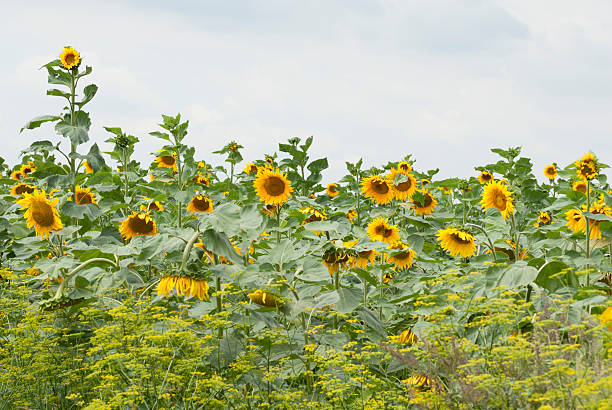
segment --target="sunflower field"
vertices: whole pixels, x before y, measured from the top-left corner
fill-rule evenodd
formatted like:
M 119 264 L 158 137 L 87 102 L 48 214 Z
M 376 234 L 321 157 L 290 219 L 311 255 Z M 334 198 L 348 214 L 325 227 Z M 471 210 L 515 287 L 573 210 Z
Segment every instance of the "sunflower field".
M 536 172 L 519 148 L 493 149 L 500 160 L 477 167 L 471 178 L 436 179 L 437 170 L 421 170 L 410 155 L 366 170 L 360 162 L 346 164 L 346 175 L 334 183 L 322 184 L 327 158 L 311 158 L 309 151 L 314 138 L 292 138 L 264 158 L 243 159 L 240 143 L 232 141 L 216 151 L 220 166 L 198 160 L 188 138 L 189 122 L 180 116 L 162 115 L 161 123 L 150 127 L 159 144 L 148 148 L 117 126 L 104 127 L 112 150 L 105 152 L 89 141 L 90 113 L 85 110 L 99 88 L 86 82 L 91 69 L 77 50 L 66 46 L 57 59 L 46 64 L 50 96 L 59 97 L 57 113 L 33 118 L 20 131 L 52 126 L 58 136 L 35 142 L 21 152 L 19 164 L 1 162 L 0 229 L 0 408 L 174 409 L 331 408 L 403 409 L 408 408 L 516 408 L 535 409 L 612 408 L 612 192 L 605 173 L 607 166 L 591 152 L 577 152 L 575 164 L 552 164 Z M 136 151 L 152 150 L 150 162 L 140 163 L 133 158 Z

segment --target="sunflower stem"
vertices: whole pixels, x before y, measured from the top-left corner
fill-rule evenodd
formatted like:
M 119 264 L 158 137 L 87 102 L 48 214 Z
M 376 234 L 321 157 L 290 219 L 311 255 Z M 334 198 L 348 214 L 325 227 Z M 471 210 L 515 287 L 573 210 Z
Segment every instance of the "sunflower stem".
M 583 215 L 585 220 L 586 230 L 586 242 L 585 246 L 587 259 L 590 258 L 590 223 L 589 218 Z M 590 192 L 591 186 L 590 181 L 591 180 L 587 179 L 586 205 L 586 213 L 590 212 L 591 203 L 590 198 Z M 587 263 L 587 281 L 586 285 L 589 286 L 590 284 L 590 267 Z
M 64 276 L 63 280 L 57 290 L 53 300 L 57 300 L 63 296 L 63 293 L 67 283 L 74 275 L 84 268 L 90 264 L 95 263 L 100 263 L 104 262 L 112 265 L 116 268 L 119 268 L 118 263 L 115 262 L 106 258 L 92 258 L 82 263 L 75 268 L 69 273 Z
M 490 250 L 491 250 L 494 260 L 494 262 L 497 262 L 497 257 L 495 249 L 491 240 L 488 234 L 485 229 L 481 226 L 476 224 L 468 223 L 466 223 L 465 226 L 472 226 L 480 230 L 484 234 L 487 239 L 488 245 Z
M 189 240 L 184 248 L 182 260 L 180 268 L 180 272 L 183 272 L 186 266 L 189 257 L 190 251 L 200 234 L 200 231 L 196 231 Z
M 222 312 L 222 304 L 221 285 L 221 281 L 219 276 L 217 276 L 216 279 L 217 296 L 216 297 L 216 309 L 218 315 Z M 221 325 L 218 330 L 218 338 L 221 339 L 223 338 L 223 328 Z M 216 254 L 215 256 L 215 261 L 216 259 Z
M 280 216 L 281 212 L 282 204 L 279 204 L 276 208 L 276 212 L 277 230 L 277 244 L 281 243 L 280 242 Z

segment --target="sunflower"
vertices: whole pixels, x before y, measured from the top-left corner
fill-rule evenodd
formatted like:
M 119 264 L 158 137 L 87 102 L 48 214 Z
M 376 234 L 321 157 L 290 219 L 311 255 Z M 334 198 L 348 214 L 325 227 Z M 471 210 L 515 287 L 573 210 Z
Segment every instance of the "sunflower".
M 548 179 L 552 181 L 553 180 L 557 177 L 557 171 L 555 165 L 547 165 L 544 169 L 544 174 Z
M 65 47 L 60 54 L 60 60 L 61 64 L 64 68 L 69 70 L 74 68 L 78 68 L 80 64 L 81 60 L 79 52 L 71 47 Z
M 345 214 L 348 220 L 352 222 L 357 216 L 357 213 L 355 209 L 350 209 L 350 210 L 345 213 L 347 214 Z
M 368 264 L 375 265 L 376 255 L 379 253 L 374 249 L 368 249 L 360 251 L 356 251 L 356 254 L 351 256 L 349 263 L 352 268 L 356 268 L 367 269 Z M 350 242 L 345 242 L 345 246 L 352 248 L 358 243 L 358 239 Z
M 413 375 L 407 379 L 402 381 L 410 386 L 416 391 L 420 392 L 430 390 L 430 389 L 435 390 L 435 389 L 432 385 L 431 380 L 427 376 L 419 375 Z
M 24 214 L 24 218 L 26 219 L 28 228 L 34 226 L 36 234 L 43 239 L 50 234 L 50 231 L 63 229 L 63 225 L 60 219 L 58 211 L 55 207 L 59 200 L 56 198 L 49 201 L 44 190 L 40 191 L 36 190 L 32 193 L 23 193 L 23 198 L 16 200 L 21 207 L 20 209 L 27 209 Z
M 36 190 L 36 187 L 23 183 L 18 183 L 11 188 L 10 193 L 12 195 L 21 195 L 24 193 L 30 193 L 30 194 Z
M 368 226 L 367 231 L 369 238 L 373 241 L 381 241 L 387 243 L 391 245 L 400 240 L 399 232 L 397 226 L 393 225 L 388 225 L 387 220 L 380 217 L 373 220 Z
M 197 164 L 198 168 L 205 169 L 207 168 L 207 166 L 203 161 L 199 161 Z
M 91 187 L 84 189 L 77 185 L 75 186 L 76 196 L 76 203 L 84 205 L 85 204 L 98 204 L 94 194 L 91 191 Z M 72 201 L 72 197 L 70 197 L 69 200 Z
M 388 176 L 389 180 L 393 182 L 394 194 L 395 199 L 403 201 L 407 199 L 412 197 L 417 188 L 417 182 L 415 177 L 411 174 L 402 170 L 401 168 L 396 169 L 392 168 Z M 398 182 L 398 180 L 403 180 L 403 182 Z
M 210 262 L 211 264 L 214 260 L 214 254 L 205 247 L 201 239 L 199 239 L 198 242 L 194 243 L 194 246 L 199 248 L 203 250 L 204 251 L 204 255 L 202 256 L 206 258 L 206 262 Z
M 270 204 L 266 204 L 262 210 L 260 211 L 272 217 L 276 217 L 277 207 L 278 206 Z
M 612 208 L 608 207 L 605 202 L 603 194 L 602 194 L 599 201 L 591 205 L 590 212 L 594 214 L 606 215 L 607 216 L 612 216 Z M 589 219 L 590 239 L 601 239 L 602 237 L 601 231 L 599 227 L 600 221 L 592 219 Z M 582 207 L 583 212 L 586 212 L 587 208 L 585 204 Z
M 572 183 L 572 188 L 574 191 L 581 192 L 584 194 L 586 194 L 587 190 L 587 185 L 584 181 L 580 180 Z
M 12 172 L 11 171 L 10 178 L 14 180 L 19 181 L 26 177 L 26 175 L 21 172 L 23 171 L 19 170 L 16 170 Z
M 575 233 L 583 231 L 586 229 L 586 223 L 580 211 L 576 209 L 571 209 L 565 213 L 567 221 L 566 226 Z
M 585 181 L 594 179 L 598 174 L 598 166 L 596 157 L 590 152 L 582 156 L 580 160 L 575 162 L 576 170 L 577 174 L 581 179 Z
M 153 201 L 146 205 L 141 205 L 140 208 L 142 211 L 147 212 L 152 210 L 159 211 L 163 211 L 164 209 L 163 205 L 158 201 Z
M 186 209 L 191 212 L 198 213 L 208 213 L 213 211 L 213 204 L 211 199 L 205 196 L 199 194 L 195 195 L 189 203 Z
M 183 277 L 174 275 L 172 276 L 164 276 L 160 281 L 157 287 L 158 296 L 167 297 L 174 288 L 178 296 L 193 296 L 198 297 L 199 300 L 209 300 L 208 289 L 209 291 L 209 286 L 206 280 Z
M 550 223 L 551 220 L 551 216 L 549 212 L 547 211 L 541 211 L 539 214 L 537 221 L 539 223 L 545 224 Z
M 600 315 L 600 324 L 603 325 L 607 326 L 608 330 L 612 332 L 612 306 L 608 307 L 607 307 L 605 311 Z
M 371 176 L 362 180 L 362 188 L 361 190 L 366 198 L 370 198 L 374 202 L 379 205 L 384 205 L 390 202 L 394 198 L 393 183 L 387 178 L 380 176 Z
M 173 169 L 174 172 L 178 172 L 176 157 L 176 153 L 175 154 L 174 152 L 172 156 L 168 155 L 161 155 L 156 157 L 155 161 L 158 165 L 158 167 L 161 167 Z M 162 150 L 158 150 L 158 152 L 165 152 Z
M 418 339 L 416 335 L 410 329 L 406 329 L 400 334 L 399 341 L 400 343 L 405 344 L 412 345 L 418 341 Z
M 329 275 L 332 276 L 338 273 L 340 268 L 347 269 L 347 264 L 350 260 L 352 255 L 340 249 L 332 247 L 325 252 L 323 256 L 322 262 L 328 269 Z
M 84 167 L 86 173 L 93 173 L 93 169 L 91 165 L 87 162 L 89 161 L 83 160 L 82 164 Z
M 502 216 L 505 220 L 509 215 L 513 213 L 514 206 L 513 205 L 512 192 L 508 191 L 507 186 L 499 181 L 493 181 L 485 185 L 483 195 L 481 202 L 482 206 L 485 210 L 493 208 L 498 209 L 501 213 Z
M 413 198 L 412 199 L 413 204 L 412 208 L 416 214 L 423 215 L 427 215 L 432 213 L 437 204 L 437 201 L 431 193 L 426 188 L 421 191 L 424 197 L 423 203 Z
M 26 176 L 32 172 L 36 170 L 36 167 L 29 164 L 23 164 L 22 166 L 21 164 L 20 170 L 22 173 L 22 174 Z
M 414 262 L 414 257 L 416 256 L 416 252 L 408 247 L 407 245 L 401 242 L 396 242 L 396 243 L 386 248 L 395 252 L 389 254 L 385 253 L 385 258 L 387 263 L 393 263 L 394 265 L 393 270 L 401 270 L 410 268 Z
M 155 221 L 150 217 L 148 212 L 133 212 L 133 214 L 127 217 L 127 219 L 121 222 L 119 230 L 123 238 L 127 240 L 137 236 L 157 235 L 157 229 Z
M 258 169 L 257 165 L 256 165 L 252 163 L 247 163 L 245 167 L 244 172 L 247 174 L 257 173 Z
M 438 231 L 437 238 L 443 250 L 449 253 L 453 256 L 459 255 L 465 258 L 472 256 L 476 251 L 475 238 L 470 234 L 456 228 L 446 228 Z
M 277 297 L 271 293 L 260 289 L 258 289 L 253 292 L 248 294 L 249 299 L 254 303 L 261 306 L 270 307 L 280 307 L 284 304 Z
M 336 197 L 339 193 L 337 189 L 337 184 L 333 183 L 331 183 L 327 185 L 326 191 L 327 195 L 328 195 L 332 198 Z
M 311 222 L 322 221 L 328 219 L 326 214 L 323 210 L 319 210 L 310 207 L 306 207 L 302 209 L 301 208 L 300 212 L 309 216 L 303 221 L 301 225 L 305 225 Z M 317 235 L 320 235 L 324 233 L 323 231 L 311 231 Z
M 383 283 L 386 284 L 390 283 L 394 276 L 393 273 L 389 272 L 385 272 L 383 276 Z
M 410 173 L 412 170 L 410 163 L 403 161 L 398 164 L 398 170 L 405 173 Z
M 208 178 L 204 176 L 199 172 L 197 177 L 192 178 L 192 181 L 197 183 L 202 184 L 208 187 L 209 185 L 210 187 L 210 183 Z
M 259 171 L 254 181 L 254 186 L 261 201 L 267 204 L 280 205 L 289 199 L 293 190 L 290 183 L 285 174 L 281 173 L 278 169 L 274 170 L 264 168 Z
M 273 167 L 275 164 L 274 159 L 270 157 L 266 157 L 265 161 L 266 161 L 269 167 Z
M 493 180 L 493 176 L 490 172 L 486 171 L 483 171 L 479 174 L 478 179 L 481 184 L 485 184 L 492 181 Z

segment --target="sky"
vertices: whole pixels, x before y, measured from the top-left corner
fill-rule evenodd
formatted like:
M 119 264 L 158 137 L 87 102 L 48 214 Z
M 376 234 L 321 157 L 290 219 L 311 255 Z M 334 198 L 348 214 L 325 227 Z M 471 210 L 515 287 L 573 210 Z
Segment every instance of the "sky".
M 20 151 L 38 139 L 61 140 L 50 125 L 19 134 L 19 129 L 33 117 L 61 112 L 63 99 L 44 95 L 48 85 L 42 65 L 58 57 L 65 44 L 76 48 L 94 72 L 86 78 L 100 87 L 97 96 L 85 107 L 93 119 L 89 138 L 108 151 L 106 126 L 119 127 L 141 140 L 136 146 L 136 158 L 147 165 L 162 143 L 148 133 L 159 129 L 162 114 L 180 114 L 191 122 L 186 143 L 196 147 L 196 157 L 218 165 L 223 158 L 210 153 L 234 139 L 244 146 L 244 160 L 261 159 L 289 138 L 314 136 L 311 158 L 328 157 L 330 165 L 323 179 L 330 183 L 346 173 L 345 161 L 363 159 L 366 166 L 380 165 L 412 155 L 417 170 L 440 168 L 439 178 L 477 176 L 474 167 L 498 160 L 489 148 L 522 146 L 522 155 L 532 158 L 537 176 L 548 163 L 567 165 L 591 149 L 603 163 L 612 163 L 612 124 L 609 113 L 612 103 L 612 1 L 604 1 L 406 0 L 267 0 L 85 1 L 41 2 L 4 2 L 0 19 L 0 90 L 0 131 L 3 142 L 2 157 L 11 164 L 17 163 Z

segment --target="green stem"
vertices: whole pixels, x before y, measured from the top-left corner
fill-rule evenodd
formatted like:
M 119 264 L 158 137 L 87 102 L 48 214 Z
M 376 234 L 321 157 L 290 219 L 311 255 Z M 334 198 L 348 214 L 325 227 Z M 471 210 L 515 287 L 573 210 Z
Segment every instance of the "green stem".
M 590 258 L 590 222 L 588 217 L 582 216 L 585 218 L 586 230 L 586 255 L 587 259 Z M 590 194 L 591 187 L 590 180 L 587 180 L 587 185 L 586 200 L 587 206 L 586 213 L 590 212 L 591 205 Z M 590 283 L 590 267 L 587 263 L 587 287 Z
M 222 303 L 221 286 L 221 282 L 220 277 L 217 276 L 216 279 L 217 296 L 216 299 L 216 308 L 217 314 L 220 314 L 222 310 Z M 218 338 L 221 339 L 223 338 L 223 328 L 224 327 L 220 326 L 218 332 Z
M 494 260 L 494 262 L 497 262 L 497 258 L 495 249 L 491 240 L 488 234 L 484 228 L 478 225 L 470 223 L 466 223 L 465 226 L 472 226 L 480 230 L 481 230 L 487 239 L 489 247 L 492 253 Z
M 276 207 L 276 211 L 277 229 L 277 244 L 281 243 L 280 242 L 280 216 L 281 212 L 282 204 L 280 204 Z
M 53 299 L 56 300 L 62 296 L 67 283 L 74 275 L 84 268 L 90 264 L 95 263 L 99 263 L 103 262 L 108 263 L 112 265 L 116 268 L 118 268 L 118 262 L 114 261 L 104 258 L 92 258 L 82 263 L 75 268 L 69 273 L 65 275 L 62 282 L 58 288 L 55 295 Z
M 196 231 L 189 240 L 184 248 L 182 260 L 180 268 L 180 272 L 183 272 L 186 266 L 189 257 L 190 251 L 194 244 L 197 240 L 200 234 L 200 231 Z

